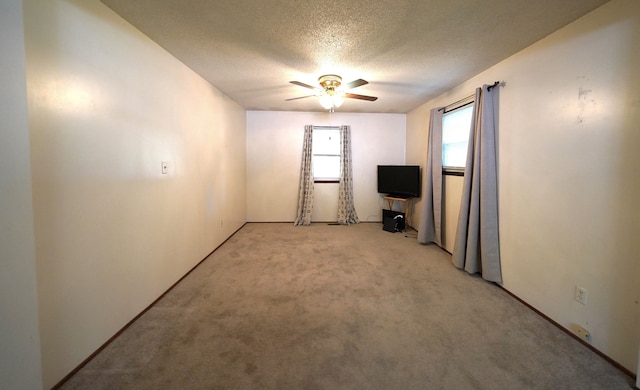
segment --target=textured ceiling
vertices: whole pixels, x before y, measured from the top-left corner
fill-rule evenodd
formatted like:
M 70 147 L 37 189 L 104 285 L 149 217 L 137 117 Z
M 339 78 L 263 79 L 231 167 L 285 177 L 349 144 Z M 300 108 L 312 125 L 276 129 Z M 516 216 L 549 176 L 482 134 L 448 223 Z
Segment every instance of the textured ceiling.
M 100 0 L 105 4 L 247 110 L 323 111 L 315 97 L 286 102 L 287 98 L 309 95 L 313 91 L 288 83 L 294 79 L 317 87 L 317 77 L 329 73 L 341 75 L 345 83 L 361 77 L 371 83 L 350 92 L 380 97 L 374 102 L 349 99 L 336 111 L 405 113 L 528 46 L 603 4 L 608 0 L 334 0 L 302 1 L 298 0 Z

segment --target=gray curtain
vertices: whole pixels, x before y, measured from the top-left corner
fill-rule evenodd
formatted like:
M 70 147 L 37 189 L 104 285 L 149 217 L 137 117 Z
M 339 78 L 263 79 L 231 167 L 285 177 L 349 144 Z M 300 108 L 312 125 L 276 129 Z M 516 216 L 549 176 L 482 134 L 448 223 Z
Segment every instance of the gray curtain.
M 352 166 L 351 147 L 350 126 L 340 126 L 341 142 L 341 152 L 340 161 L 341 171 L 339 185 L 338 209 L 337 220 L 338 223 L 347 225 L 360 222 L 357 215 L 354 205 L 353 192 L 353 181 Z
M 429 133 L 427 159 L 425 177 L 423 188 L 424 199 L 420 217 L 420 230 L 418 233 L 418 241 L 423 244 L 430 243 L 434 243 L 441 247 L 442 243 L 441 235 L 442 189 L 442 128 L 443 108 L 435 108 L 431 110 L 430 117 Z
M 306 125 L 305 128 L 301 164 L 300 172 L 299 191 L 297 212 L 297 216 L 294 225 L 296 226 L 301 225 L 310 226 L 313 206 L 313 199 L 314 181 L 312 171 L 312 147 L 313 125 Z
M 461 205 L 452 259 L 455 266 L 470 273 L 481 273 L 484 280 L 502 283 L 499 245 L 498 222 L 498 200 L 496 144 L 496 132 L 494 118 L 494 97 L 496 89 L 491 90 L 488 85 L 476 90 L 475 104 L 470 135 L 465 172 Z

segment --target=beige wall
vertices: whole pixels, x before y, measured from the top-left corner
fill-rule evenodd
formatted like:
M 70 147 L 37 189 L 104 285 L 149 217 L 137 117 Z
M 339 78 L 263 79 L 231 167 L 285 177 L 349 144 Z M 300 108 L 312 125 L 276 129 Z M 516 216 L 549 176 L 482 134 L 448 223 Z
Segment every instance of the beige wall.
M 36 279 L 36 266 L 32 204 L 31 170 L 30 166 L 25 73 L 25 59 L 23 34 L 22 0 L 9 0 L 0 2 L 0 119 L 0 205 L 0 389 L 36 389 L 42 387 L 38 325 L 38 307 Z
M 377 191 L 377 172 L 376 168 L 378 164 L 404 164 L 405 160 L 406 118 L 405 114 L 364 114 L 250 111 L 247 115 L 247 125 L 248 187 L 247 192 L 248 220 L 253 222 L 272 221 L 286 221 L 291 222 L 295 220 L 298 197 L 299 175 L 304 126 L 310 124 L 321 126 L 337 125 L 351 125 L 354 183 L 354 199 L 356 211 L 361 221 L 381 221 L 381 210 L 385 204 Z M 336 221 L 338 184 L 317 183 L 314 187 L 314 200 L 313 221 Z
M 39 297 L 40 332 L 45 388 L 54 385 L 242 225 L 246 220 L 246 114 L 244 110 L 96 0 L 25 0 L 24 5 L 27 70 L 28 115 L 30 124 L 33 200 Z M 168 175 L 160 173 L 163 160 L 169 163 Z
M 464 177 L 458 176 L 447 175 L 443 177 L 443 185 L 442 228 L 442 246 L 452 254 L 455 242 L 455 238 L 461 202 Z
M 407 143 L 407 162 L 422 162 L 426 157 L 426 149 L 416 146 L 416 140 L 426 140 L 429 108 L 450 103 L 471 94 L 476 86 L 502 79 L 507 85 L 500 89 L 499 132 L 499 186 L 501 255 L 505 287 L 565 327 L 578 324 L 588 329 L 592 336 L 591 344 L 632 371 L 636 372 L 640 337 L 640 263 L 637 258 L 640 251 L 640 208 L 637 203 L 640 190 L 640 131 L 640 72 L 640 2 L 633 0 L 614 0 L 600 8 L 408 114 Z M 576 284 L 588 289 L 588 303 L 584 306 L 573 299 Z
M 566 327 L 575 322 L 591 330 L 594 346 L 635 372 L 640 338 L 640 269 L 638 265 L 640 214 L 636 201 L 640 188 L 639 89 L 640 1 L 616 0 L 426 104 L 405 115 L 246 112 L 96 0 L 8 0 L 0 6 L 2 41 L 0 110 L 5 112 L 0 145 L 0 228 L 12 234 L 0 236 L 0 253 L 8 272 L 0 273 L 0 312 L 16 316 L 2 322 L 0 387 L 51 387 L 244 222 L 294 220 L 303 125 L 353 125 L 356 208 L 362 220 L 379 221 L 383 203 L 375 190 L 375 164 L 405 164 L 425 165 L 428 110 L 471 94 L 476 86 L 500 79 L 508 83 L 500 92 L 500 220 L 505 287 Z M 316 220 L 335 220 L 335 186 L 317 187 Z M 586 307 L 572 300 L 575 283 L 590 291 Z M 21 15 L 24 2 L 27 92 L 25 97 Z M 160 161 L 170 162 L 169 175 L 160 174 Z M 27 117 L 31 140 L 26 137 Z

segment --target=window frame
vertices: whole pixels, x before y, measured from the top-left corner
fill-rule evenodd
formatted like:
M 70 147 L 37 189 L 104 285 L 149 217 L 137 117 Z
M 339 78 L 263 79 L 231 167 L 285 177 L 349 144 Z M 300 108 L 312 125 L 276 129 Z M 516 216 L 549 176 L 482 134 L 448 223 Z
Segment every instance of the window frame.
M 442 126 L 442 134 L 444 139 L 444 119 L 446 114 L 454 112 L 458 110 L 466 108 L 471 105 L 473 111 L 475 108 L 475 95 L 471 95 L 447 106 L 443 109 Z M 464 176 L 466 166 L 461 167 L 457 166 L 445 166 L 443 163 L 442 168 L 442 174 L 449 176 Z M 441 146 L 442 150 L 442 158 L 444 158 L 444 143 L 443 141 Z M 471 128 L 471 123 L 469 123 L 469 135 Z M 468 139 L 467 141 L 467 147 L 468 145 Z
M 338 135 L 338 154 L 316 153 L 314 151 L 314 146 L 316 143 L 315 137 L 313 138 L 312 145 L 312 165 L 315 161 L 315 156 L 337 157 L 340 161 L 341 157 L 340 142 L 341 130 L 340 126 L 313 126 L 313 136 L 315 136 L 315 131 L 337 131 Z M 314 183 L 340 183 L 340 176 L 341 172 L 339 171 L 337 177 L 315 177 L 315 171 L 314 169 L 314 175 L 313 179 Z

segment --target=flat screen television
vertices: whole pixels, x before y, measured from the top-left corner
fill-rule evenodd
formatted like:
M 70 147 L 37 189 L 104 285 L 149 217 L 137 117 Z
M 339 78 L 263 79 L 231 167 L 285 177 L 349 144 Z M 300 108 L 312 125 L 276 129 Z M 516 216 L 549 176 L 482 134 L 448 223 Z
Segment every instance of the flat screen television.
M 414 165 L 377 165 L 377 184 L 378 192 L 392 196 L 403 197 L 420 197 L 421 191 L 421 181 L 420 166 Z

